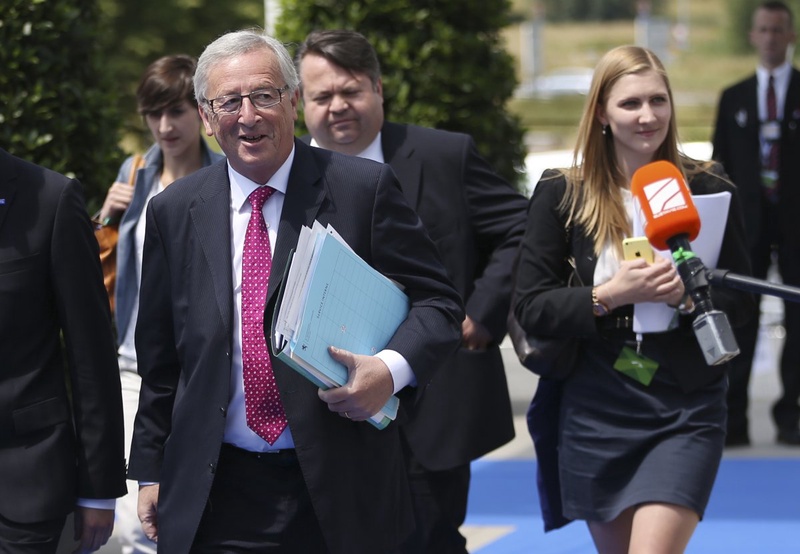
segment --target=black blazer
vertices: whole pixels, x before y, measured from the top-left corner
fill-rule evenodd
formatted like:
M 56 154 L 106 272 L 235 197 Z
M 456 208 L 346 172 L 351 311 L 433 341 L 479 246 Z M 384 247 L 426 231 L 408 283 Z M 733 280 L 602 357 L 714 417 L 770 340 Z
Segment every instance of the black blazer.
M 413 409 L 413 414 L 402 430 L 416 458 L 429 470 L 440 471 L 466 464 L 510 441 L 514 436 L 513 419 L 504 367 L 499 346 L 506 333 L 506 318 L 510 304 L 511 284 L 510 272 L 525 226 L 527 199 L 496 174 L 479 154 L 472 138 L 467 135 L 411 125 L 384 122 L 381 132 L 381 145 L 385 161 L 397 175 L 405 197 L 418 214 L 435 244 L 449 277 L 464 300 L 467 314 L 490 331 L 494 340 L 485 351 L 472 351 L 461 348 L 439 368 L 437 375 Z M 307 144 L 312 138 L 307 134 L 303 139 Z
M 159 549 L 174 554 L 188 552 L 208 498 L 222 442 L 229 394 L 232 341 L 232 296 L 230 216 L 230 188 L 225 160 L 176 182 L 148 204 L 140 308 L 136 334 L 139 372 L 143 379 L 129 470 L 130 479 L 161 482 L 159 504 Z M 459 296 L 450 284 L 418 217 L 404 200 L 396 179 L 388 166 L 311 147 L 297 141 L 274 254 L 265 317 L 267 334 L 283 272 L 302 225 L 331 223 L 357 253 L 380 272 L 404 285 L 412 303 L 409 315 L 386 347 L 403 354 L 413 369 L 420 387 L 403 390 L 407 394 L 422 391 L 443 361 L 457 346 L 463 312 Z M 413 528 L 413 516 L 397 424 L 380 431 L 363 422 L 353 422 L 333 414 L 317 395 L 317 387 L 274 358 L 274 371 L 310 497 L 330 551 L 343 554 L 384 552 L 396 547 Z
M 402 428 L 416 457 L 429 470 L 442 470 L 466 464 L 504 444 L 514 437 L 513 420 L 504 368 L 499 346 L 505 335 L 511 292 L 511 267 L 525 228 L 527 199 L 496 174 L 479 154 L 472 138 L 463 134 L 387 122 L 383 125 L 381 137 L 384 158 L 397 175 L 406 198 L 419 215 L 435 244 L 449 276 L 464 300 L 467 315 L 487 328 L 494 340 L 485 351 L 472 351 L 462 348 L 444 363 L 415 408 L 416 415 Z
M 85 207 L 79 182 L 15 157 L 0 148 L 0 514 L 23 524 L 63 517 L 74 509 L 76 498 L 110 499 L 126 494 L 121 393 L 108 301 L 103 285 L 97 245 Z
M 763 229 L 763 196 L 761 189 L 760 127 L 757 96 L 757 79 L 755 74 L 723 91 L 719 103 L 713 139 L 713 157 L 722 164 L 729 177 L 739 189 L 750 251 L 756 247 L 758 238 Z M 781 126 L 781 142 L 779 202 L 777 206 L 783 239 L 791 247 L 800 247 L 800 228 L 798 214 L 800 210 L 800 158 L 797 154 L 800 150 L 800 71 L 792 69 L 784 107 L 784 116 Z
M 514 309 L 521 326 L 529 333 L 556 336 L 579 336 L 591 341 L 601 339 L 598 320 L 592 313 L 591 291 L 596 263 L 592 240 L 580 225 L 572 231 L 571 244 L 567 245 L 564 219 L 557 207 L 566 190 L 566 180 L 561 174 L 548 170 L 537 185 L 530 203 L 527 229 L 521 246 Z M 671 372 L 684 390 L 690 391 L 719 379 L 728 365 L 707 366 L 691 326 L 692 316 L 680 316 L 680 327 L 672 331 L 646 335 L 645 342 Z M 746 250 L 739 200 L 736 188 L 723 178 L 721 168 L 715 164 L 712 173 L 700 173 L 689 181 L 692 194 L 700 195 L 728 191 L 733 194 L 717 266 L 742 275 L 751 275 L 749 260 Z M 755 303 L 751 295 L 726 288 L 711 287 L 711 297 L 714 307 L 725 312 L 733 328 L 740 326 L 755 314 Z M 568 248 L 575 257 L 577 268 L 585 287 L 563 287 Z M 622 306 L 615 313 L 630 313 L 631 306 Z

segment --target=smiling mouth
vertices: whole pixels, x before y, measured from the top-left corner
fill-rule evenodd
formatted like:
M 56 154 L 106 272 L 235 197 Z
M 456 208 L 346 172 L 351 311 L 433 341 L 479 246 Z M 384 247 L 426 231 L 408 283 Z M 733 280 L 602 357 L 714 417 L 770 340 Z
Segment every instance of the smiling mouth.
M 259 141 L 262 137 L 263 139 L 263 135 L 259 135 L 251 136 L 246 135 L 239 138 L 242 138 L 240 139 L 246 142 L 253 143 Z

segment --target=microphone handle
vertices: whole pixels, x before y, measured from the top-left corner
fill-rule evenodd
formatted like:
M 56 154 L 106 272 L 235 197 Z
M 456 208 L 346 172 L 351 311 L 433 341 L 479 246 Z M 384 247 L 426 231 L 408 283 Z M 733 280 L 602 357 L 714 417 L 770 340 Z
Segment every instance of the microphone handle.
M 737 356 L 740 352 L 735 336 L 725 313 L 714 308 L 710 297 L 708 271 L 701 260 L 692 250 L 688 234 L 680 234 L 667 240 L 679 273 L 686 289 L 696 305 L 695 314 L 692 326 L 699 345 L 707 364 L 711 366 L 722 364 Z
M 796 287 L 767 281 L 732 273 L 728 270 L 722 269 L 714 269 L 710 270 L 706 270 L 706 278 L 709 283 L 723 286 L 757 294 L 764 294 L 778 297 L 791 302 L 800 302 L 800 288 Z
M 667 240 L 678 272 L 684 284 L 686 291 L 692 298 L 699 312 L 709 312 L 714 309 L 709 294 L 709 284 L 706 277 L 706 269 L 701 259 L 692 251 L 688 234 L 679 234 Z

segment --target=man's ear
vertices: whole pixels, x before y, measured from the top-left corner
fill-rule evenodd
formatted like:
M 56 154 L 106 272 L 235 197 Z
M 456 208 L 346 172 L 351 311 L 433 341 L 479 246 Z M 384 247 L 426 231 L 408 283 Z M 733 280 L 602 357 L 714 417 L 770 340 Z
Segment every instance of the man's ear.
M 203 104 L 198 104 L 198 109 L 205 131 L 207 136 L 212 137 L 213 135 L 213 129 L 208 119 L 209 115 L 204 108 Z

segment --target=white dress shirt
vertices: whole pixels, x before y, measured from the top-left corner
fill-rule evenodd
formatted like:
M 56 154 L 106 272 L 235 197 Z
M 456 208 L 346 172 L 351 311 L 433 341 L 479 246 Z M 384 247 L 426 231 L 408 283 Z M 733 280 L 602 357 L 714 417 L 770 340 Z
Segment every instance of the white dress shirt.
M 289 424 L 274 444 L 270 445 L 247 426 L 245 412 L 242 357 L 241 310 L 242 259 L 246 229 L 252 212 L 248 197 L 259 185 L 234 170 L 228 162 L 228 172 L 231 188 L 231 218 L 233 297 L 234 316 L 233 321 L 233 351 L 231 373 L 231 392 L 223 441 L 247 450 L 257 452 L 295 448 Z M 291 169 L 295 153 L 294 148 L 286 161 L 266 184 L 276 190 L 263 205 L 262 212 L 266 223 L 273 257 L 277 239 L 277 233 Z M 385 350 L 376 354 L 388 367 L 394 381 L 394 392 L 415 381 L 413 372 L 405 359 L 397 351 Z M 272 337 L 267 337 L 268 344 Z

